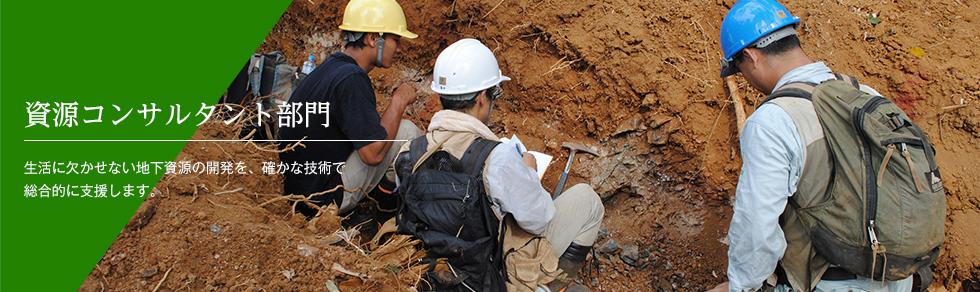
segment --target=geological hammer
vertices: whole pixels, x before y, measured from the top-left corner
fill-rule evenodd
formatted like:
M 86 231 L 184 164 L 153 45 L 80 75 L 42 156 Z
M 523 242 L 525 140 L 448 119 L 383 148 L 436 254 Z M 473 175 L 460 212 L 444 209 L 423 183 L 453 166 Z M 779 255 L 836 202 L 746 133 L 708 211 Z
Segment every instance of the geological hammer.
M 589 153 L 598 156 L 598 153 L 594 150 L 582 144 L 570 142 L 563 142 L 561 147 L 570 149 L 570 154 L 564 170 L 561 175 L 555 190 L 553 193 L 553 199 L 555 199 L 560 195 L 564 188 L 570 169 L 572 163 L 575 155 L 578 151 Z

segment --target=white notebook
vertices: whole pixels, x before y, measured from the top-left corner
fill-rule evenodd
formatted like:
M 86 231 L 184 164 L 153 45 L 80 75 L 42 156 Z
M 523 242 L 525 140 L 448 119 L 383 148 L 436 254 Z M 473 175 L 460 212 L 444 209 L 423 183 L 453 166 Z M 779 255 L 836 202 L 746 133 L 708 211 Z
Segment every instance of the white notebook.
M 545 173 L 553 158 L 553 156 L 545 154 L 540 152 L 534 151 L 528 151 L 527 149 L 516 135 L 514 135 L 510 138 L 501 138 L 501 142 L 507 145 L 510 145 L 516 149 L 521 155 L 529 154 L 534 156 L 536 160 L 536 167 L 539 180 L 543 179 Z

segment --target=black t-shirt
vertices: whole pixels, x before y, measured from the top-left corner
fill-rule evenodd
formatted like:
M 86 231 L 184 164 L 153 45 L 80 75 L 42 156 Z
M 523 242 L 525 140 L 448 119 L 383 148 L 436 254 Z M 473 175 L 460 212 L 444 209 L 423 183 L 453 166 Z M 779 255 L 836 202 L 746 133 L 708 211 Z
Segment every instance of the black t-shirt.
M 376 99 L 373 86 L 366 72 L 349 56 L 340 52 L 333 54 L 311 72 L 290 98 L 289 104 L 302 103 L 301 107 L 295 108 L 294 120 L 299 122 L 298 116 L 304 119 L 303 124 L 288 126 L 281 126 L 279 132 L 281 140 L 299 140 L 305 136 L 307 140 L 384 140 L 387 136 L 387 131 L 380 123 L 380 116 L 376 108 Z M 281 162 L 289 166 L 284 175 L 284 194 L 307 195 L 331 189 L 343 183 L 337 165 L 344 163 L 352 152 L 373 142 L 371 141 L 332 141 L 328 142 L 316 141 L 304 141 L 305 148 L 301 147 L 279 154 Z M 334 192 L 312 198 L 324 205 L 336 202 L 339 206 L 342 201 L 343 190 L 339 190 Z M 307 114 L 307 103 L 325 103 L 329 101 L 329 126 L 323 126 L 327 123 L 328 115 L 317 113 L 324 107 L 310 108 L 313 113 Z M 282 141 L 279 147 L 284 147 L 296 142 Z

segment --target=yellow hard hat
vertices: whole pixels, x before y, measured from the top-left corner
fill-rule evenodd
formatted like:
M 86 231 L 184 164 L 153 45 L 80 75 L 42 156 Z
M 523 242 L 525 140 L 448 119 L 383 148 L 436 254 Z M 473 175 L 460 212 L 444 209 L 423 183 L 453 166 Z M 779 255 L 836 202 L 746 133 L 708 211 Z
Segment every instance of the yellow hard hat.
M 418 35 L 407 30 L 407 22 L 403 11 L 400 5 L 394 0 L 351 0 L 348 4 L 345 10 L 342 23 L 339 28 L 346 31 L 361 32 L 391 33 L 412 39 L 418 37 Z

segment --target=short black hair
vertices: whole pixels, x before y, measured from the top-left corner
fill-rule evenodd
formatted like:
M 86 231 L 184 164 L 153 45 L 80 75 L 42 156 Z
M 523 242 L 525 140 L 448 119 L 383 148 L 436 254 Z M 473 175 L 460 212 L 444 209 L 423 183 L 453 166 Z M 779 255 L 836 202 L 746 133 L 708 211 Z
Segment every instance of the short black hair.
M 342 31 L 342 36 L 346 42 L 344 46 L 345 49 L 350 48 L 360 49 L 366 46 L 365 40 L 368 33 L 363 32 Z M 347 37 L 348 35 L 352 35 L 360 33 L 362 35 L 354 41 L 349 41 Z
M 790 51 L 797 48 L 801 48 L 801 44 L 799 39 L 797 35 L 789 35 L 772 43 L 767 46 L 762 48 L 758 48 L 764 55 L 768 56 L 779 55 Z
M 757 49 L 765 56 L 774 56 L 782 54 L 796 48 L 801 48 L 801 43 L 797 35 L 790 35 L 773 42 L 767 46 L 762 48 L 754 47 Z M 732 56 L 732 64 L 740 64 L 744 59 L 744 48 Z
M 440 101 L 444 109 L 462 111 L 468 110 L 476 105 L 478 93 L 471 98 L 462 100 L 455 99 L 459 97 L 454 95 L 454 99 L 447 99 L 445 95 L 440 95 Z

